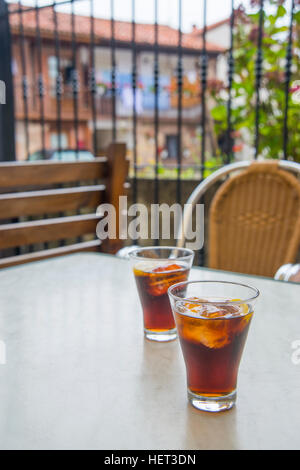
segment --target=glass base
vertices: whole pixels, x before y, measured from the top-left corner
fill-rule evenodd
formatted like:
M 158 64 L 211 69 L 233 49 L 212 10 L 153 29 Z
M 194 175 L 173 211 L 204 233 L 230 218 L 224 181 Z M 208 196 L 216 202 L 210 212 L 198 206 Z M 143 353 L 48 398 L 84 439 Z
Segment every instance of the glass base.
M 188 400 L 192 406 L 199 410 L 203 411 L 212 412 L 216 412 L 225 411 L 231 409 L 235 404 L 237 395 L 235 390 L 229 394 L 215 397 L 211 396 L 203 396 L 199 394 L 192 392 L 188 389 Z
M 177 332 L 176 328 L 173 329 L 160 332 L 151 331 L 151 330 L 144 329 L 145 338 L 151 341 L 162 342 L 167 342 L 175 340 L 177 337 Z

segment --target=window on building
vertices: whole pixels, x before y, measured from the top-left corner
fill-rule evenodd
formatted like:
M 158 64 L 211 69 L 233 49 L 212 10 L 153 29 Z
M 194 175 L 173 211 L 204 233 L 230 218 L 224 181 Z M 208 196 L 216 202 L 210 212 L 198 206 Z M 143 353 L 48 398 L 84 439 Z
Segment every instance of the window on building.
M 59 70 L 61 75 L 63 88 L 62 92 L 67 93 L 67 94 L 72 91 L 72 82 L 74 74 L 74 68 L 71 59 L 65 58 L 60 58 L 59 65 Z M 57 57 L 53 56 L 48 58 L 48 72 L 50 81 L 51 91 L 55 96 L 56 90 L 56 81 L 58 73 L 58 62 Z
M 177 158 L 179 148 L 178 135 L 167 135 L 166 138 L 166 147 L 168 155 L 167 159 L 168 158 L 173 159 Z
M 68 146 L 68 139 L 67 134 L 63 133 L 60 134 L 60 138 L 59 135 L 56 133 L 51 133 L 50 138 L 50 145 L 52 149 L 59 149 L 57 148 L 61 147 L 61 149 L 66 149 Z

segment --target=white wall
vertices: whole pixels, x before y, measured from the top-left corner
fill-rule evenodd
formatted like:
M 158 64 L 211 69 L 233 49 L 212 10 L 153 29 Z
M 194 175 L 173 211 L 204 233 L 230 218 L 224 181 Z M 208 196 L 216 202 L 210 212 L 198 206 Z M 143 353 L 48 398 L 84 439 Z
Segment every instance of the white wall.
M 230 27 L 229 23 L 225 23 L 211 30 L 207 30 L 207 41 L 225 48 L 228 49 L 230 46 Z

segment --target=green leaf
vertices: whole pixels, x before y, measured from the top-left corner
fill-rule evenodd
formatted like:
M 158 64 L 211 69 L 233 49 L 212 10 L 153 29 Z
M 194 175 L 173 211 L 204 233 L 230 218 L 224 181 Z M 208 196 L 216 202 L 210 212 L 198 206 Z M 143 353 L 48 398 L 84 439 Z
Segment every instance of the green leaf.
M 220 121 L 224 119 L 226 119 L 227 114 L 227 110 L 225 105 L 219 105 L 212 109 L 211 113 L 213 118 L 218 121 Z
M 284 6 L 283 5 L 279 5 L 278 8 L 277 13 L 277 17 L 280 18 L 285 16 L 287 12 Z

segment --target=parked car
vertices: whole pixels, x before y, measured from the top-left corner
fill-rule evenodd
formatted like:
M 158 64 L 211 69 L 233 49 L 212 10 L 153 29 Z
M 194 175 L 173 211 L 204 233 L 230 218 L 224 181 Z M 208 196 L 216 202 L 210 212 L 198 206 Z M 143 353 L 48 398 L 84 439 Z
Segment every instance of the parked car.
M 93 154 L 88 150 L 82 149 L 75 150 L 77 149 L 62 149 L 61 151 L 57 150 L 40 150 L 33 153 L 29 156 L 28 160 L 31 161 L 46 160 L 63 161 L 67 162 L 78 161 L 90 161 L 95 158 Z

